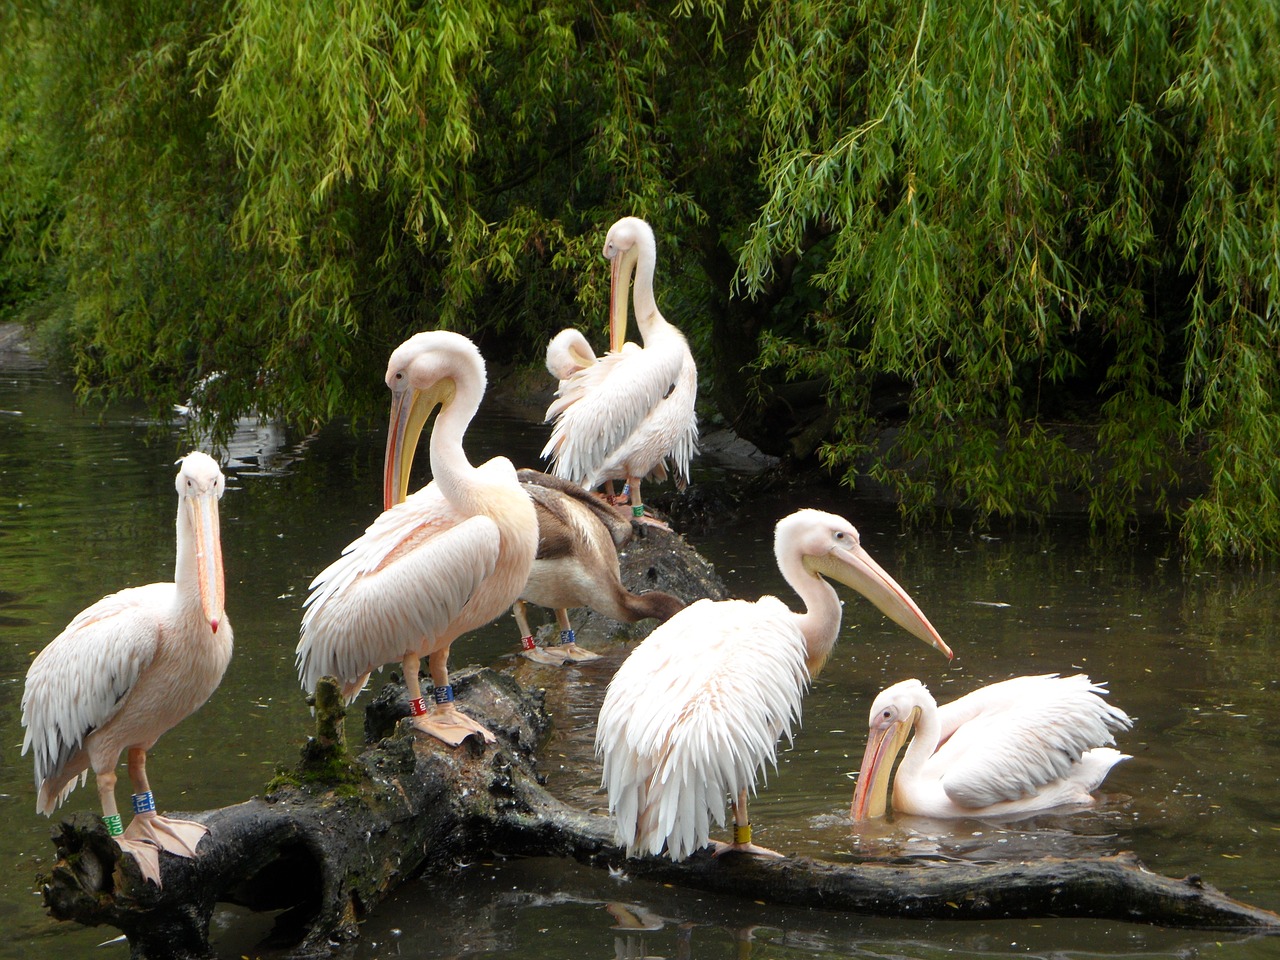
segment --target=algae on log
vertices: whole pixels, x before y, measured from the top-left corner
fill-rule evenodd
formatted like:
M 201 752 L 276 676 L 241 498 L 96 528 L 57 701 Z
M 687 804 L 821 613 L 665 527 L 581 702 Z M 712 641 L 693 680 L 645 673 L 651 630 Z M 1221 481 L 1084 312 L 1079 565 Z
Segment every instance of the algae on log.
M 1176 926 L 1280 932 L 1280 916 L 1231 899 L 1193 878 L 1179 881 L 1149 873 L 1130 855 L 1078 860 L 1048 859 L 1017 863 L 841 864 L 806 859 L 711 858 L 705 851 L 678 865 L 655 857 L 625 860 L 607 819 L 565 804 L 544 789 L 536 752 L 550 728 L 545 691 L 523 689 L 513 678 L 490 669 L 472 668 L 452 674 L 460 705 L 496 733 L 497 743 L 486 747 L 473 737 L 454 750 L 397 725 L 409 713 L 400 683 L 388 683 L 366 710 L 366 728 L 379 741 L 352 758 L 344 751 L 340 700 L 331 687 L 317 691 L 317 737 L 308 741 L 296 775 L 282 777 L 267 794 L 237 805 L 190 816 L 210 828 L 194 860 L 160 854 L 163 888 L 144 882 L 133 859 L 123 856 L 96 816 L 79 813 L 54 831 L 59 858 L 42 893 L 52 916 L 91 925 L 111 924 L 127 934 L 134 958 L 209 958 L 208 927 L 217 902 L 277 913 L 268 946 L 283 947 L 294 957 L 322 957 L 357 934 L 357 923 L 402 882 L 424 871 L 450 871 L 456 863 L 491 854 L 566 857 L 595 866 L 624 867 L 629 876 L 775 903 L 824 907 L 875 916 L 958 919 L 1087 917 Z M 712 569 L 677 536 L 651 529 L 626 551 L 622 573 L 630 589 L 665 589 L 691 601 L 702 595 L 724 595 Z M 610 626 L 581 619 L 578 636 L 603 636 Z

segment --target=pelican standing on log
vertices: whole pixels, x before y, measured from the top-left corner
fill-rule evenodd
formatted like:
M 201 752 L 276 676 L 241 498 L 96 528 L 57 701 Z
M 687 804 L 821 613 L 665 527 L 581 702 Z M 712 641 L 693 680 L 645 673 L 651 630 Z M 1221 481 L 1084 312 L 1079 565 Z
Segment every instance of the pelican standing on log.
M 1128 756 L 1113 748 L 1113 731 L 1129 729 L 1133 723 L 1124 711 L 1101 698 L 1108 692 L 1084 675 L 1065 677 L 1051 674 L 1021 677 L 989 685 L 940 707 L 920 680 L 908 679 L 883 690 L 870 707 L 869 736 L 850 813 L 856 822 L 885 814 L 887 808 L 889 776 L 897 755 L 914 730 L 914 736 L 893 781 L 892 806 L 895 813 L 942 818 L 1025 814 L 1058 807 L 1092 805 L 1093 794 L 1113 766 Z
M 401 662 L 415 728 L 455 746 L 473 732 L 493 743 L 491 732 L 455 708 L 447 667 L 450 645 L 458 636 L 488 623 L 512 606 L 526 583 L 539 541 L 535 510 L 510 461 L 499 456 L 473 468 L 463 450 L 463 436 L 482 399 L 486 382 L 484 360 L 470 340 L 454 332 L 434 331 L 414 335 L 391 354 L 385 379 L 392 393 L 384 478 L 384 513 L 311 583 L 297 649 L 297 664 L 303 688 L 311 692 L 322 675 L 338 677 L 348 703 L 358 695 L 372 671 L 389 662 Z M 429 444 L 432 482 L 405 498 L 415 448 L 425 422 L 439 405 Z M 418 677 L 420 659 L 428 656 L 434 702 L 428 710 Z
M 533 470 L 521 469 L 517 474 L 534 502 L 539 528 L 538 552 L 528 580 L 512 611 L 520 628 L 523 654 L 536 662 L 559 664 L 599 659 L 597 654 L 578 646 L 568 614 L 570 608 L 588 607 L 620 622 L 631 623 L 650 617 L 665 621 L 684 607 L 683 600 L 658 590 L 635 594 L 622 584 L 617 550 L 629 542 L 634 533 L 632 523 L 612 506 L 570 482 Z M 554 646 L 538 647 L 527 617 L 527 603 L 554 609 L 561 640 Z
M 225 489 L 225 479 L 214 458 L 197 451 L 181 459 L 175 483 L 179 501 L 176 525 L 177 546 L 174 582 L 149 584 L 108 595 L 80 613 L 30 664 L 22 700 L 22 723 L 26 729 L 22 753 L 33 751 L 38 813 L 50 815 L 92 769 L 107 829 L 124 851 L 136 857 L 144 877 L 160 886 L 159 849 L 190 858 L 208 829 L 199 823 L 159 816 L 146 772 L 146 754 L 163 734 L 203 705 L 219 684 L 232 656 L 233 633 L 224 611 L 225 589 L 220 540 L 218 501 Z M 134 817 L 124 830 L 115 797 L 119 757 L 125 750 L 131 785 Z
M 596 751 L 603 761 L 603 782 L 621 842 L 630 855 L 662 852 L 677 862 L 708 843 L 711 819 L 724 826 L 724 798 L 730 797 L 735 822 L 733 844 L 716 844 L 717 854 L 726 850 L 773 854 L 752 843 L 746 801 L 766 763 L 776 762 L 776 741 L 800 719 L 802 696 L 810 681 L 822 669 L 837 638 L 841 620 L 841 601 L 826 577 L 856 589 L 904 629 L 951 657 L 952 653 L 914 601 L 861 546 L 856 528 L 839 516 L 805 508 L 783 519 L 776 526 L 774 551 L 779 570 L 804 603 L 804 613 L 791 612 L 778 598 L 766 596 L 755 602 L 700 600 L 669 620 L 646 638 L 617 671 L 607 690 L 597 726 Z
M 689 464 L 697 448 L 696 400 L 698 374 L 684 335 L 661 315 L 655 301 L 653 280 L 656 264 L 656 242 L 650 225 L 636 217 L 623 217 L 609 229 L 603 253 L 611 263 L 610 352 L 597 361 L 581 334 L 571 341 L 567 330 L 553 339 L 547 362 L 554 376 L 571 370 L 571 362 L 562 362 L 555 351 L 563 349 L 568 360 L 582 367 L 563 379 L 557 397 L 547 411 L 547 421 L 554 421 L 552 435 L 541 455 L 551 458 L 553 474 L 592 489 L 604 481 L 626 480 L 633 516 L 644 516 L 641 481 L 647 477 L 666 478 L 669 461 L 679 490 L 689 483 Z M 628 285 L 633 287 L 634 308 L 644 347 L 626 344 Z

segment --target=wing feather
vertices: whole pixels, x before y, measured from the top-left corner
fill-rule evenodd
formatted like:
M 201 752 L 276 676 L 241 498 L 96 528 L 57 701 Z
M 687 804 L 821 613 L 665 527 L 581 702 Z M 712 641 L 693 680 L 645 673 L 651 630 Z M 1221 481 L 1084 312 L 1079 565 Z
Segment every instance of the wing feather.
M 943 789 L 957 805 L 979 807 L 1033 795 L 1046 785 L 1069 775 L 1084 753 L 1092 748 L 1114 745 L 1113 731 L 1128 729 L 1133 723 L 1124 711 L 1101 698 L 1108 692 L 1104 686 L 1092 683 L 1086 675 L 1070 677 L 1017 678 L 1021 680 L 1050 681 L 1007 688 L 1002 706 L 988 693 L 988 704 L 939 748 L 929 763 L 947 769 L 942 778 Z M 1008 697 L 1011 691 L 1021 695 Z
M 757 602 L 701 600 L 656 629 L 618 670 L 607 692 L 598 723 L 596 749 L 603 760 L 603 780 L 621 840 L 630 851 L 658 853 L 664 848 L 677 861 L 708 843 L 711 821 L 725 825 L 725 799 L 745 790 L 754 791 L 757 778 L 775 760 L 778 739 L 800 721 L 802 695 L 809 682 L 802 637 L 783 603 L 768 597 Z
M 455 509 L 433 483 L 379 516 L 363 535 L 345 549 L 341 557 L 313 579 L 295 657 L 303 687 L 311 692 L 322 675 L 334 675 L 345 684 L 423 647 L 423 640 L 436 637 L 451 623 L 497 565 L 501 535 L 493 521 L 484 516 L 468 516 Z
M 22 753 L 33 752 L 36 787 L 59 772 L 81 748 L 89 734 L 108 723 L 117 712 L 122 701 L 155 656 L 159 643 L 159 624 L 155 612 L 166 610 L 173 605 L 174 584 L 158 583 L 112 593 L 84 610 L 35 658 L 28 671 L 22 701 L 22 723 L 26 728 Z M 75 785 L 74 779 L 63 794 Z
M 541 455 L 551 460 L 551 473 L 585 486 L 600 470 L 607 459 L 637 428 L 677 382 L 688 350 L 682 336 L 677 333 L 667 343 L 608 353 L 595 364 L 580 371 L 561 384 L 557 397 L 547 411 L 547 421 L 554 421 L 551 437 Z

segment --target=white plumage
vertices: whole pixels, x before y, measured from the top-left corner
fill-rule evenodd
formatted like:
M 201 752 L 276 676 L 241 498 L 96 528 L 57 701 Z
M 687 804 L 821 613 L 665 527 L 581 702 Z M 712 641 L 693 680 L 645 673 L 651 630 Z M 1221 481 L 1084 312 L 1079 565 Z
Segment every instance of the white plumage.
M 176 527 L 175 581 L 125 589 L 105 597 L 83 611 L 35 658 L 28 671 L 22 702 L 25 753 L 33 753 L 38 812 L 50 815 L 93 770 L 105 818 L 119 817 L 114 791 L 119 756 L 128 750 L 129 772 L 137 795 L 150 793 L 145 770 L 146 753 L 164 733 L 199 708 L 218 686 L 232 655 L 233 633 L 224 611 L 225 592 L 217 505 L 226 483 L 217 463 L 204 453 L 194 452 L 183 458 L 175 483 L 179 499 Z M 191 857 L 206 829 L 198 824 L 146 813 L 135 816 L 118 843 L 138 859 L 145 877 L 160 884 L 157 849 Z
M 551 458 L 552 473 L 591 489 L 605 481 L 624 478 L 630 486 L 632 506 L 641 506 L 640 483 L 645 477 L 666 478 L 669 463 L 681 489 L 689 481 L 689 466 L 697 446 L 696 403 L 697 371 L 685 337 L 660 314 L 654 298 L 653 277 L 656 264 L 656 244 L 651 227 L 636 217 L 624 217 L 610 228 L 603 253 L 611 262 L 610 353 L 597 360 L 585 338 L 573 331 L 561 331 L 548 347 L 547 368 L 561 380 L 556 399 L 547 410 L 547 419 L 555 424 L 542 456 Z M 633 303 L 644 346 L 624 344 L 627 322 L 627 288 L 634 273 Z
M 442 697 L 450 695 L 446 657 L 455 638 L 492 620 L 515 602 L 529 575 L 539 538 L 534 507 L 507 458 L 494 458 L 475 468 L 467 460 L 461 441 L 483 395 L 486 380 L 483 360 L 472 342 L 453 332 L 433 331 L 412 337 L 391 354 L 386 379 L 393 397 L 384 482 L 384 513 L 311 583 L 296 653 L 300 681 L 309 692 L 324 674 L 337 677 L 349 702 L 363 687 L 372 671 L 391 661 L 402 663 L 410 704 L 420 703 L 419 661 L 427 655 L 437 698 L 432 711 L 414 717 L 416 727 L 453 745 L 472 732 L 492 741 L 492 735 Z M 432 483 L 411 496 L 403 497 L 419 434 L 435 406 L 441 406 L 430 436 Z
M 860 546 L 856 530 L 842 517 L 803 509 L 778 522 L 775 534 L 775 555 L 780 571 L 804 602 L 805 612 L 796 614 L 773 596 L 754 602 L 701 600 L 672 617 L 638 646 L 611 680 L 599 717 L 595 747 L 603 762 L 603 778 L 620 840 L 630 855 L 663 851 L 677 861 L 708 843 L 711 821 L 723 826 L 725 797 L 731 797 L 736 826 L 747 829 L 746 795 L 755 789 L 756 778 L 775 757 L 777 740 L 799 721 L 802 694 L 826 660 L 839 632 L 842 604 L 826 576 L 857 589 L 903 627 L 950 656 L 950 651 L 909 596 Z M 736 834 L 732 849 L 769 853 Z
M 893 808 L 896 813 L 936 817 L 1013 815 L 1071 805 L 1086 805 L 1113 765 L 1127 756 L 1112 748 L 1114 731 L 1129 729 L 1133 723 L 1124 711 L 1102 699 L 1107 690 L 1084 675 L 1065 677 L 1054 674 L 1022 677 L 991 684 L 940 708 L 920 680 L 905 680 L 886 689 L 874 701 L 870 714 L 870 733 L 851 813 L 859 820 L 885 813 L 888 777 L 897 754 L 914 728 L 914 736 L 899 767 L 893 786 Z

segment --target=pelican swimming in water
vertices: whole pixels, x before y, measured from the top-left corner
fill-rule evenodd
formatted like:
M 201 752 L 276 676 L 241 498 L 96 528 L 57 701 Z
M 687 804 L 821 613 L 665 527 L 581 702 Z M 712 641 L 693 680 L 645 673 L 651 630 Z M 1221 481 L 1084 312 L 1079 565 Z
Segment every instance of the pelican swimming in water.
M 690 462 L 697 449 L 696 398 L 698 374 L 685 337 L 658 311 L 653 288 L 657 246 L 651 226 L 636 217 L 623 217 L 609 229 L 603 253 L 611 263 L 610 352 L 597 361 L 584 337 L 562 330 L 548 350 L 548 368 L 563 381 L 546 416 L 555 426 L 542 455 L 551 459 L 553 474 L 592 489 L 602 482 L 625 479 L 634 516 L 643 516 L 642 479 L 665 479 L 670 464 L 680 490 L 688 484 Z M 632 287 L 635 314 L 644 347 L 626 343 L 628 285 Z
M 208 829 L 200 823 L 159 816 L 146 772 L 147 753 L 163 734 L 202 706 L 219 684 L 232 656 L 233 632 L 224 612 L 225 592 L 217 502 L 225 490 L 225 479 L 214 458 L 197 451 L 181 459 L 175 483 L 179 501 L 176 526 L 175 582 L 155 583 L 110 594 L 81 612 L 30 664 L 22 700 L 22 724 L 26 729 L 22 753 L 33 752 L 38 812 L 49 816 L 92 769 L 107 829 L 122 849 L 136 858 L 144 877 L 160 886 L 159 849 L 190 858 Z M 115 795 L 119 758 L 126 750 L 134 815 L 127 830 L 123 829 Z
M 538 662 L 559 664 L 598 659 L 598 655 L 577 645 L 567 609 L 587 607 L 625 624 L 648 618 L 665 621 L 684 607 L 683 600 L 658 590 L 635 594 L 622 584 L 617 550 L 631 540 L 635 528 L 612 506 L 571 483 L 538 471 L 522 469 L 517 474 L 535 503 L 539 528 L 538 552 L 528 580 L 513 611 L 519 627 L 525 656 Z M 560 644 L 544 647 L 537 646 L 527 618 L 527 603 L 554 609 L 560 632 Z
M 355 698 L 373 670 L 389 662 L 401 662 L 415 728 L 455 746 L 473 732 L 492 743 L 494 735 L 455 707 L 446 664 L 451 643 L 461 635 L 490 622 L 514 604 L 527 580 L 538 545 L 538 525 L 533 503 L 521 485 L 509 460 L 499 457 L 473 468 L 462 447 L 463 436 L 482 399 L 486 382 L 484 360 L 469 339 L 446 330 L 416 334 L 391 353 L 385 380 L 393 396 L 384 473 L 384 512 L 339 558 L 314 579 L 307 602 L 296 656 L 302 687 L 312 692 L 321 676 L 332 675 L 342 681 L 347 702 Z M 405 498 L 413 457 L 422 429 L 436 406 L 440 407 L 428 442 L 433 482 Z M 434 702 L 428 710 L 418 678 L 420 658 L 428 656 Z
M 891 804 L 895 813 L 940 818 L 1023 814 L 1064 806 L 1093 804 L 1093 794 L 1113 766 L 1127 756 L 1112 748 L 1114 731 L 1130 729 L 1132 722 L 1124 711 L 1101 698 L 1108 691 L 1084 675 L 1065 677 L 1053 674 L 1016 678 L 991 684 L 939 708 L 923 683 L 911 678 L 885 689 L 871 705 L 869 737 L 850 813 L 856 822 L 885 814 L 887 805 L 889 776 L 898 752 L 915 731 L 894 779 Z
M 774 551 L 779 570 L 804 604 L 804 613 L 794 613 L 777 598 L 766 596 L 755 602 L 700 600 L 671 618 L 646 638 L 621 666 L 608 687 L 597 725 L 596 751 L 603 761 L 603 782 L 620 840 L 630 855 L 662 852 L 677 862 L 708 843 L 711 819 L 723 827 L 725 797 L 733 798 L 734 842 L 716 849 L 772 854 L 751 843 L 746 800 L 765 764 L 775 762 L 777 740 L 800 719 L 802 694 L 824 665 L 838 636 L 842 602 L 827 577 L 856 589 L 899 625 L 951 657 L 951 651 L 916 604 L 861 546 L 856 528 L 839 516 L 805 508 L 783 519 L 776 525 Z

